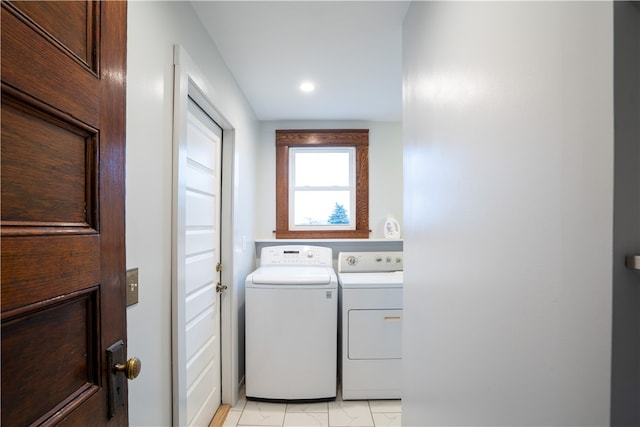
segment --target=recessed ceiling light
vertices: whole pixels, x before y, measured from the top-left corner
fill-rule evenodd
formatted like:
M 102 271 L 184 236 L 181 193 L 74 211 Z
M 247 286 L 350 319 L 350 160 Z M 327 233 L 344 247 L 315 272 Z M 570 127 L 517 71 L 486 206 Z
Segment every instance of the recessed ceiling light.
M 314 91 L 315 87 L 315 85 L 311 82 L 306 81 L 308 82 L 303 82 L 300 86 L 300 90 L 304 92 L 310 92 Z

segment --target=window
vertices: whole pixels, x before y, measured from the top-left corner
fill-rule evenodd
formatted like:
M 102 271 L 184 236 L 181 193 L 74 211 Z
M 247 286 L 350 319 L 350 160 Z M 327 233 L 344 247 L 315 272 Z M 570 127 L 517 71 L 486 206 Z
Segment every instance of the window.
M 289 230 L 355 229 L 355 216 L 352 209 L 355 205 L 355 147 L 291 147 L 289 153 Z
M 276 238 L 367 238 L 370 231 L 368 227 L 368 130 L 276 130 Z

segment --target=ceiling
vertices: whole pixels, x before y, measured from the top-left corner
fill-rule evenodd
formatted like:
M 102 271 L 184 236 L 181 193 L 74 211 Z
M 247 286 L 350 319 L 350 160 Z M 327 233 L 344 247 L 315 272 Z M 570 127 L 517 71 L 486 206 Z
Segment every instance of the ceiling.
M 217 46 L 221 54 L 260 120 L 349 120 L 400 121 L 402 110 L 402 23 L 408 7 L 409 1 L 192 1 L 193 7 Z M 312 93 L 303 93 L 298 87 L 305 80 L 314 81 L 316 88 Z

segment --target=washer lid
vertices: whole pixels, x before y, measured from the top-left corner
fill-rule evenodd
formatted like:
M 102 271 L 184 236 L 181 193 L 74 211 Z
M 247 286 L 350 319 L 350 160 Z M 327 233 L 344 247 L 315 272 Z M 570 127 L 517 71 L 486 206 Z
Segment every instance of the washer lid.
M 326 285 L 331 283 L 332 278 L 331 269 L 324 267 L 259 267 L 252 275 L 252 283 L 256 284 L 283 285 Z
M 397 271 L 393 272 L 361 273 L 339 273 L 338 277 L 339 281 L 343 288 L 368 288 L 372 287 L 381 288 L 401 288 L 403 285 L 403 271 Z

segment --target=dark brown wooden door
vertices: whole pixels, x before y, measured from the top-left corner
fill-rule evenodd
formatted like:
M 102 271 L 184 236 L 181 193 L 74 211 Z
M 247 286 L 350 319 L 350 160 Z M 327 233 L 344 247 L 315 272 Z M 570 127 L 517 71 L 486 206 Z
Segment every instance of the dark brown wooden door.
M 114 372 L 107 358 L 107 348 L 122 339 L 122 350 L 116 358 L 126 356 L 124 200 L 126 36 L 126 3 L 118 1 L 93 2 L 75 1 L 2 1 L 1 54 L 2 104 L 1 117 L 1 373 L 2 425 L 15 426 L 38 424 L 89 425 L 127 425 L 127 381 L 115 381 L 114 400 L 108 403 L 109 392 Z

